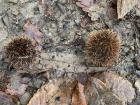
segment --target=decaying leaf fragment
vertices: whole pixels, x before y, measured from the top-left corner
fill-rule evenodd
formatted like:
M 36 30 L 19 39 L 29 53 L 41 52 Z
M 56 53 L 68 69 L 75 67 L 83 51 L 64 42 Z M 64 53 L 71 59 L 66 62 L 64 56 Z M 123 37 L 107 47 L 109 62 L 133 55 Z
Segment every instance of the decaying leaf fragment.
M 11 97 L 3 92 L 1 90 L 0 93 L 0 105 L 16 105 L 13 101 Z
M 117 9 L 116 4 L 117 4 L 116 0 L 108 0 L 110 1 L 106 0 L 79 0 L 76 2 L 77 6 L 81 7 L 84 12 L 87 12 L 89 17 L 91 17 L 91 20 L 94 21 L 98 20 L 100 17 L 103 17 L 108 20 L 109 18 L 109 20 L 117 17 Z
M 108 86 L 112 91 L 112 92 L 122 99 L 126 102 L 132 102 L 132 101 L 135 97 L 136 93 L 135 95 L 135 91 L 131 83 L 126 79 L 122 77 L 121 77 L 118 75 L 112 72 L 104 72 L 101 74 L 96 75 L 96 78 L 100 79 L 100 80 Z
M 7 89 L 5 91 L 7 94 L 14 95 L 19 97 L 23 95 L 25 92 L 28 86 L 27 84 L 21 83 L 21 79 L 23 79 L 18 75 L 13 75 L 12 77 L 11 75 L 10 82 L 9 84 L 8 82 Z
M 81 7 L 83 11 L 87 12 L 88 14 L 91 18 L 91 20 L 95 21 L 99 19 L 101 15 L 106 13 L 105 7 L 107 6 L 106 0 L 95 1 L 93 0 L 78 0 L 78 2 L 76 2 L 77 6 Z
M 125 105 L 123 100 L 119 99 L 120 98 L 111 91 L 109 89 L 106 84 L 105 84 L 100 80 L 96 78 L 89 78 L 89 79 L 84 85 L 80 83 L 76 80 L 68 78 L 64 77 L 66 78 L 61 78 L 50 80 L 50 82 L 41 87 L 34 95 L 29 102 L 28 105 Z
M 117 96 L 109 89 L 107 85 L 100 80 L 96 78 L 93 77 L 92 76 L 86 84 L 85 87 L 85 92 L 84 90 L 86 98 L 88 103 L 88 105 L 125 105 L 124 101 L 122 100 Z
M 78 82 L 72 79 L 66 78 L 58 78 L 60 79 L 56 79 L 50 80 L 50 82 L 41 87 L 29 102 L 28 105 L 57 105 L 55 104 L 60 105 L 70 105 L 71 101 L 71 98 L 72 92 L 77 83 Z
M 75 88 L 75 89 L 72 95 L 72 105 L 87 105 L 86 99 L 84 93 L 84 86 L 80 83 L 78 82 L 76 87 Z
M 117 3 L 117 7 L 118 19 L 120 19 L 124 17 L 129 11 L 130 13 L 130 9 L 131 11 L 134 7 L 134 6 L 138 4 L 138 0 L 118 0 Z M 139 2 L 140 2 L 140 1 L 139 0 Z

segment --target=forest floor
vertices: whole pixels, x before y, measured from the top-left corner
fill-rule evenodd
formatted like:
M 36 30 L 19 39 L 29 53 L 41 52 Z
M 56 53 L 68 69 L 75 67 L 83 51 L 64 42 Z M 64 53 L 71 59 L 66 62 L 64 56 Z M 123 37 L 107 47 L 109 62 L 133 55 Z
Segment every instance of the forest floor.
M 16 97 L 19 105 L 27 105 L 28 102 L 33 95 L 42 85 L 49 81 L 49 79 L 56 78 L 64 76 L 78 75 L 80 73 L 92 73 L 108 71 L 112 71 L 116 73 L 130 81 L 136 93 L 135 99 L 127 105 L 140 105 L 140 17 L 136 15 L 135 9 L 131 10 L 123 19 L 114 19 L 107 21 L 102 17 L 97 21 L 91 21 L 87 14 L 82 11 L 82 9 L 75 4 L 74 0 L 52 0 L 45 12 L 44 11 L 45 9 L 41 5 L 40 1 L 36 0 L 0 0 L 0 62 L 0 90 L 12 95 Z M 29 19 L 31 21 L 32 31 L 41 32 L 43 36 L 41 45 L 42 49 L 37 58 L 34 67 L 29 68 L 24 71 L 11 68 L 5 60 L 4 55 L 4 46 L 9 42 L 11 38 L 22 35 L 26 33 L 25 25 Z M 85 45 L 89 32 L 96 31 L 102 29 L 108 29 L 108 28 L 113 30 L 119 34 L 122 40 L 122 45 L 120 56 L 116 64 L 111 67 L 97 67 L 90 63 L 88 61 L 85 55 Z M 36 30 L 35 26 L 39 27 Z

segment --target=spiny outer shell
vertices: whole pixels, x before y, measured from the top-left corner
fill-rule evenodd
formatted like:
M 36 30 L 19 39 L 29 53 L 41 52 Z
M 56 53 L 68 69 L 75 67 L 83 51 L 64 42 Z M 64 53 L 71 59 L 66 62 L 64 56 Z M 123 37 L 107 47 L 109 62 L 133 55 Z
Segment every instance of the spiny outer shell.
M 112 65 L 117 59 L 119 55 L 121 46 L 121 41 L 120 37 L 116 33 L 111 30 L 102 30 L 95 32 L 91 32 L 89 35 L 89 36 L 86 46 L 86 53 L 89 58 L 92 62 L 94 64 L 97 66 L 112 66 Z
M 34 61 L 36 56 L 35 44 L 34 41 L 33 41 L 26 36 L 25 35 L 21 35 L 23 36 L 13 38 L 7 45 L 6 47 L 5 45 L 5 55 L 8 60 L 8 62 L 11 63 L 9 64 L 14 66 L 12 67 L 18 68 L 22 68 L 20 67 L 26 66 Z M 25 45 L 27 46 L 24 46 Z

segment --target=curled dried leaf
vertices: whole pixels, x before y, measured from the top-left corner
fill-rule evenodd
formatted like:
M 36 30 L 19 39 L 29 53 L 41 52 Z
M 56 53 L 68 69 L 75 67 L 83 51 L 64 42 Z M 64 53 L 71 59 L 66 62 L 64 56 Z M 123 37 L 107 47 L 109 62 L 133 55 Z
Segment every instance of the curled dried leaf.
M 95 21 L 99 19 L 101 15 L 101 14 L 105 14 L 105 8 L 107 4 L 106 2 L 102 0 L 100 1 L 86 0 L 78 0 L 80 1 L 76 2 L 77 6 L 81 7 L 83 11 L 88 12 L 88 14 L 91 18 L 91 20 Z
M 107 85 L 100 80 L 96 78 L 92 78 L 94 77 L 90 78 L 86 85 L 85 86 L 85 94 L 88 104 L 89 105 L 125 105 L 123 100 L 122 100 L 117 96 L 109 89 Z
M 100 17 L 105 17 L 107 20 L 110 19 L 116 18 L 117 14 L 117 7 L 115 6 L 116 4 L 116 0 L 109 0 L 111 1 L 103 0 L 79 0 L 76 2 L 77 6 L 81 7 L 84 12 L 87 12 L 89 17 L 91 17 L 91 20 L 94 21 L 98 20 Z M 113 7 L 112 5 L 113 3 Z M 110 13 L 111 11 L 111 15 Z
M 117 3 L 117 7 L 118 19 L 120 19 L 124 17 L 129 11 L 130 13 L 130 9 L 131 11 L 134 7 L 135 6 L 138 4 L 138 0 L 118 0 Z
M 99 105 L 124 105 L 122 100 L 121 100 L 114 94 L 109 90 L 106 84 L 104 84 L 101 80 L 94 78 L 90 78 L 83 86 L 81 83 L 77 83 L 77 80 L 72 79 L 68 78 L 60 78 L 56 80 L 56 79 L 51 80 L 50 82 L 41 87 L 29 102 L 28 105 L 57 105 L 55 104 L 62 105 Z
M 58 79 L 54 79 L 52 80 L 48 83 L 41 87 L 29 102 L 28 105 L 57 105 L 55 104 L 63 105 L 67 105 L 71 104 L 71 98 L 72 92 L 77 83 L 78 82 L 72 79 L 66 78 L 60 78 Z
M 100 79 L 100 80 L 104 82 L 102 83 L 105 83 L 113 92 L 115 94 L 120 98 L 124 100 L 126 102 L 132 102 L 132 101 L 135 97 L 136 93 L 135 95 L 135 91 L 132 85 L 128 80 L 124 78 L 119 76 L 119 75 L 114 74 L 113 72 L 109 72 L 108 74 L 108 72 L 104 72 L 104 73 L 96 75 L 96 78 Z
M 84 86 L 80 83 L 77 84 L 72 96 L 72 105 L 87 105 L 86 99 L 84 93 Z

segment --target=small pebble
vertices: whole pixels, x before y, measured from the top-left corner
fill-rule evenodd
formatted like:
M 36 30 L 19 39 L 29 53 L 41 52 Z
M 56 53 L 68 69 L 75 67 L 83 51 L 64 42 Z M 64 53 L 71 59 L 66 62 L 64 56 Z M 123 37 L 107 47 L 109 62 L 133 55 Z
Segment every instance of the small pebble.
M 33 87 L 36 88 L 40 88 L 44 81 L 43 81 L 39 79 L 35 79 L 34 77 L 33 81 L 29 82 L 29 84 L 28 85 Z
M 21 105 L 27 105 L 27 104 L 31 97 L 31 94 L 27 92 L 20 98 L 20 101 Z
M 140 79 L 138 79 L 137 81 L 136 79 L 135 86 L 138 90 L 140 93 Z

